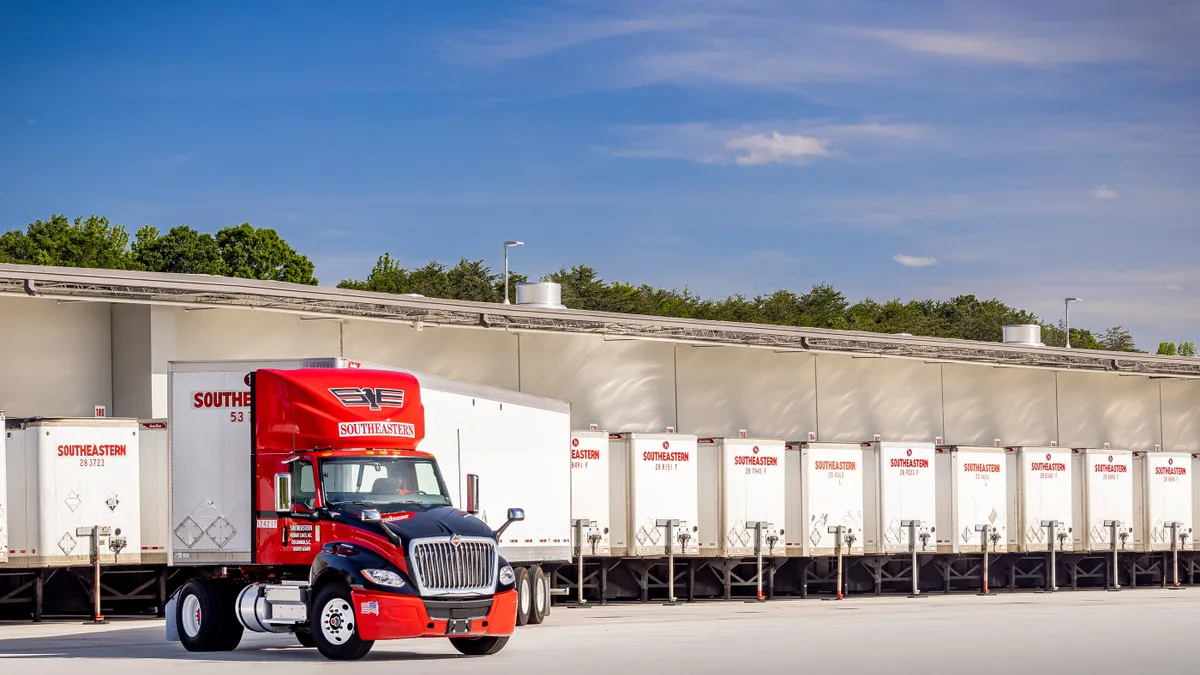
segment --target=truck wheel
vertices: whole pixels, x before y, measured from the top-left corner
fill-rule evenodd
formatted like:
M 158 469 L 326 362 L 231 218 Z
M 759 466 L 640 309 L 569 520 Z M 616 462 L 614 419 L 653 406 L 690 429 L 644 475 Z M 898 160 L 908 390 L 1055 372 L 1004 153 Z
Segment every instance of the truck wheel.
M 461 653 L 468 656 L 482 656 L 494 654 L 500 651 L 506 644 L 509 639 L 509 636 L 499 637 L 493 637 L 485 636 L 474 638 L 449 638 L 452 645 Z
M 195 578 L 186 582 L 180 591 L 176 612 L 176 620 L 181 644 L 190 652 L 230 651 L 236 648 L 242 636 L 243 628 L 235 616 L 234 603 L 228 589 L 233 586 L 220 580 L 210 580 Z
M 517 626 L 524 626 L 528 624 L 531 615 L 532 595 L 530 576 L 527 568 L 519 567 L 515 571 L 515 586 L 518 593 L 516 623 Z
M 298 627 L 294 630 L 294 634 L 299 644 L 304 647 L 309 648 L 315 647 L 315 642 L 312 634 L 307 627 Z
M 531 606 L 529 616 L 529 624 L 534 625 L 542 624 L 548 612 L 549 594 L 548 580 L 541 566 L 534 566 L 531 572 Z
M 325 657 L 332 660 L 357 660 L 366 655 L 375 642 L 362 640 L 359 635 L 350 589 L 344 583 L 331 583 L 320 590 L 314 602 L 310 622 L 309 631 L 317 649 Z

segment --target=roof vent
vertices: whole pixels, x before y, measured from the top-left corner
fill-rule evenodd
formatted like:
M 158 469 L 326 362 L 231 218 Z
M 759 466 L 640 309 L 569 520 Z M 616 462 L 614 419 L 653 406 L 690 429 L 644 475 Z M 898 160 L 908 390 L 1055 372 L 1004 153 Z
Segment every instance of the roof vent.
M 545 308 L 566 308 L 561 302 L 561 286 L 554 282 L 540 282 L 536 283 L 524 283 L 516 285 L 516 305 Z
M 1032 346 L 1045 346 L 1041 339 L 1041 326 L 1034 324 L 1027 324 L 1023 325 L 1003 325 L 1003 343 L 1008 344 Z

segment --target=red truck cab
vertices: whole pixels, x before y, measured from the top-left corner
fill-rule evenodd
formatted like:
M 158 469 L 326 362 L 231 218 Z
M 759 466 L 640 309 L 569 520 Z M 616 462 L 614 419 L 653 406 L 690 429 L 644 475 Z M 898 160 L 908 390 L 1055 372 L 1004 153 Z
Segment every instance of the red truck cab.
M 417 379 L 401 372 L 325 368 L 257 371 L 251 376 L 253 476 L 247 484 L 255 510 L 253 564 L 187 582 L 173 599 L 176 634 L 185 647 L 193 652 L 235 649 L 244 629 L 260 632 L 292 632 L 303 645 L 314 646 L 329 659 L 361 659 L 378 639 L 446 636 L 463 654 L 480 655 L 499 652 L 515 628 L 517 604 L 513 570 L 496 551 L 500 532 L 524 513 L 510 508 L 508 522 L 495 532 L 471 512 L 455 508 L 435 457 L 418 449 L 424 434 L 424 413 Z M 469 477 L 468 503 L 476 502 L 477 481 Z

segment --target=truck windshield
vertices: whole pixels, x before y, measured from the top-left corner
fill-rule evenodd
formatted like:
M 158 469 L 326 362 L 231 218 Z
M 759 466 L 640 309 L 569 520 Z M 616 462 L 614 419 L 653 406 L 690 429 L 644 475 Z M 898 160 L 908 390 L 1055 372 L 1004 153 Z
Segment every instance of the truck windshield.
M 389 505 L 404 508 L 450 505 L 451 501 L 436 465 L 431 459 L 420 458 L 355 456 L 327 459 L 320 462 L 322 488 L 326 505 L 351 504 L 373 507 Z

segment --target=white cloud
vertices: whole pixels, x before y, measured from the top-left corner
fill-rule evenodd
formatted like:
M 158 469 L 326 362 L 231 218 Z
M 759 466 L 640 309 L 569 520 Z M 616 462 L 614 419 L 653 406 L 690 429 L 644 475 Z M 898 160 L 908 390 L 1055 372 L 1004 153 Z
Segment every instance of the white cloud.
M 725 146 L 730 149 L 739 152 L 733 161 L 740 165 L 758 165 L 776 163 L 803 164 L 806 158 L 814 156 L 826 156 L 830 154 L 826 141 L 802 135 L 785 135 L 774 131 L 770 134 L 758 134 L 732 139 Z
M 940 264 L 936 258 L 924 256 L 911 256 L 900 254 L 893 256 L 893 260 L 906 267 L 925 267 Z
M 1115 190 L 1105 185 L 1099 185 L 1092 192 L 1093 197 L 1100 200 L 1110 200 L 1115 199 L 1118 195 Z
M 1182 286 L 1178 284 L 1169 284 L 1165 286 L 1166 290 L 1174 292 L 1178 292 L 1182 290 Z
M 1129 55 L 1117 53 L 1113 43 L 1070 38 L 1063 35 L 1047 38 L 1027 36 L 1011 36 L 948 31 L 928 31 L 885 29 L 854 31 L 857 35 L 878 40 L 903 50 L 945 57 L 954 57 L 973 60 L 1034 66 L 1057 64 L 1086 63 L 1109 60 L 1125 60 Z

